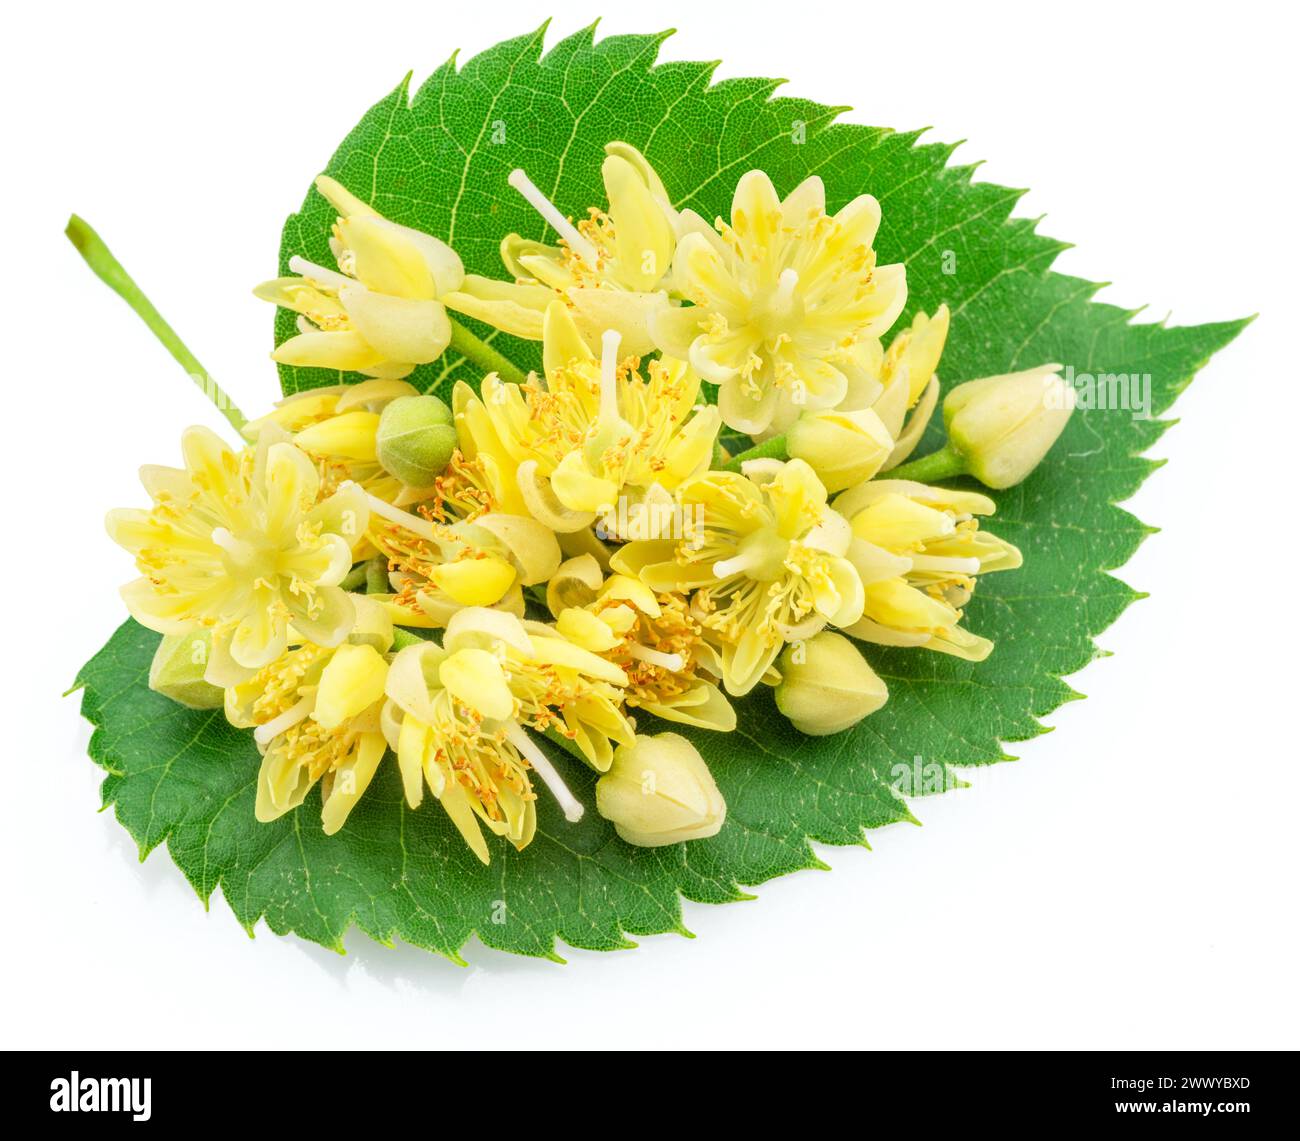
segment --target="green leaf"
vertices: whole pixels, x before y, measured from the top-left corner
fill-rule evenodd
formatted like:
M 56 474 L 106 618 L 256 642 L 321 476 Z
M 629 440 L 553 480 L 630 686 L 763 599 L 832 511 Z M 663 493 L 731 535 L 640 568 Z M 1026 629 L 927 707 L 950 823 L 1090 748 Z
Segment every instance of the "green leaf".
M 1139 420 L 1122 410 L 1080 411 L 1042 468 L 1022 486 L 1000 494 L 991 529 L 1023 548 L 1025 568 L 982 581 L 966 623 L 998 644 L 990 660 L 976 665 L 925 652 L 866 650 L 892 692 L 887 707 L 847 734 L 812 740 L 790 730 L 764 692 L 743 701 L 736 734 L 693 734 L 728 801 L 728 823 L 716 838 L 667 849 L 633 850 L 594 814 L 569 826 L 543 796 L 537 840 L 523 854 L 497 843 L 488 869 L 474 861 L 433 804 L 413 813 L 402 805 L 394 766 L 388 763 L 341 833 L 329 839 L 320 832 L 316 793 L 298 812 L 269 826 L 253 822 L 256 749 L 216 713 L 191 713 L 149 692 L 145 683 L 155 636 L 128 622 L 83 670 L 84 713 L 96 726 L 91 755 L 107 772 L 102 795 L 146 853 L 162 842 L 204 899 L 219 885 L 243 925 L 258 921 L 335 948 L 352 922 L 382 942 L 397 937 L 455 958 L 468 937 L 521 954 L 557 957 L 557 942 L 606 950 L 630 945 L 629 935 L 681 931 L 680 897 L 712 902 L 743 898 L 742 887 L 818 863 L 808 841 L 863 844 L 864 830 L 913 818 L 904 796 L 941 791 L 959 784 L 954 769 L 1004 760 L 1003 744 L 1043 733 L 1038 718 L 1077 695 L 1062 679 L 1099 654 L 1092 639 L 1138 595 L 1107 572 L 1125 563 L 1150 529 L 1118 507 L 1157 465 L 1142 456 L 1168 425 L 1158 419 L 1207 358 L 1241 331 L 1241 321 L 1186 328 L 1131 323 L 1135 314 L 1091 301 L 1099 285 L 1049 272 L 1064 243 L 1036 234 L 1034 222 L 1008 217 L 1021 192 L 971 181 L 972 166 L 948 166 L 953 147 L 919 143 L 918 134 L 837 123 L 838 108 L 774 96 L 776 80 L 737 79 L 710 86 L 713 63 L 654 63 L 663 36 L 618 36 L 595 44 L 588 28 L 543 54 L 541 28 L 457 66 L 449 60 L 410 98 L 405 82 L 368 112 L 328 164 L 327 170 L 390 217 L 451 240 L 472 271 L 500 277 L 497 245 L 506 231 L 545 237 L 541 223 L 505 183 L 508 170 L 519 165 L 571 216 L 604 199 L 598 171 L 605 141 L 622 138 L 644 150 L 677 202 L 710 217 L 726 211 L 736 178 L 752 167 L 767 169 L 783 194 L 809 173 L 822 175 L 832 209 L 867 190 L 883 205 L 880 259 L 907 262 L 911 312 L 947 301 L 954 316 L 942 372 L 948 384 L 1054 359 L 1082 373 L 1150 374 L 1153 417 Z M 331 211 L 313 190 L 285 227 L 281 253 L 326 261 Z M 454 356 L 417 372 L 415 382 L 443 393 L 456 378 L 478 381 L 471 367 Z M 537 363 L 537 347 L 476 327 L 495 347 L 524 367 Z M 283 369 L 285 392 L 338 381 L 336 373 Z M 591 773 L 560 756 L 575 791 L 591 805 Z M 293 331 L 281 313 L 276 335 Z

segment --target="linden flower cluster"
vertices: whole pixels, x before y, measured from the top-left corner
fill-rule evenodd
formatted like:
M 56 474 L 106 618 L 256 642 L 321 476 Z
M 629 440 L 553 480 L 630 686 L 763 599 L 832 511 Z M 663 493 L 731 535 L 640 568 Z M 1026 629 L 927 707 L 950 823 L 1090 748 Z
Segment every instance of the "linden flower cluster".
M 803 735 L 842 733 L 886 703 L 889 691 L 868 660 L 877 647 L 924 650 L 978 663 L 994 644 L 967 624 L 967 607 L 982 576 L 1021 565 L 1018 548 L 984 528 L 996 505 L 985 493 L 947 482 L 965 474 L 996 490 L 1026 479 L 1066 427 L 1072 395 L 1052 364 L 953 386 L 942 404 L 947 444 L 908 463 L 941 400 L 938 370 L 953 316 L 942 304 L 888 335 L 908 302 L 904 266 L 878 262 L 879 203 L 865 194 L 829 213 L 821 180 L 811 177 L 782 197 L 762 170 L 739 178 L 728 220 L 677 209 L 659 176 L 633 146 L 610 142 L 601 170 L 608 201 L 573 224 L 518 170 L 508 178 L 557 235 L 555 244 L 508 235 L 500 247 L 509 280 L 470 275 L 446 242 L 393 221 L 324 175 L 316 185 L 337 216 L 328 236 L 334 268 L 292 257 L 293 273 L 255 291 L 298 315 L 298 333 L 276 348 L 275 359 L 323 378 L 243 427 L 238 445 L 195 427 L 182 435 L 182 466 L 141 469 L 150 507 L 111 512 L 108 533 L 133 556 L 140 576 L 121 591 L 132 616 L 162 636 L 149 685 L 182 705 L 222 710 L 232 726 L 249 730 L 262 756 L 254 812 L 264 822 L 300 808 L 318 787 L 323 830 L 337 833 L 386 764 L 411 809 L 434 798 L 476 857 L 487 864 L 497 837 L 522 850 L 535 838 L 542 793 L 573 823 L 592 802 L 628 844 L 656 846 L 710 837 L 722 828 L 727 805 L 697 745 L 775 707 Z M 523 375 L 448 311 L 540 343 L 541 370 Z M 446 403 L 424 389 L 439 379 L 419 372 L 454 344 L 464 361 Z M 599 774 L 570 788 L 574 762 Z M 735 703 L 768 686 L 771 697 Z

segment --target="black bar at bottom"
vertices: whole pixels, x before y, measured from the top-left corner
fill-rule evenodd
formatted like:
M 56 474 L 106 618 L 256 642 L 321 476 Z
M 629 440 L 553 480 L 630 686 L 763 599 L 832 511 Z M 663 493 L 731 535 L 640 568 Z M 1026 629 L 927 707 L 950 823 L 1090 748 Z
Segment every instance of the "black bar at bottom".
M 427 1128 L 433 1137 L 467 1118 L 482 1128 L 600 1130 L 653 1121 L 662 1129 L 688 1123 L 692 1135 L 714 1126 L 731 1134 L 748 1119 L 771 1129 L 772 1114 L 815 1131 L 830 1111 L 865 1128 L 896 1117 L 903 1126 L 1107 1126 L 1123 1120 L 1143 1129 L 1202 1121 L 1237 1134 L 1254 1126 L 1282 1126 L 1296 1119 L 1295 1053 L 1253 1052 L 1032 1052 L 787 1054 L 770 1061 L 758 1053 L 729 1052 L 688 1057 L 603 1051 L 593 1056 L 511 1052 L 504 1041 L 502 1051 L 364 1052 L 342 1043 L 321 1052 L 9 1052 L 0 1075 L 7 1117 L 40 1125 L 171 1129 L 182 1126 L 282 1129 L 300 1137 L 308 1127 L 331 1130 L 353 1123 L 377 1134 Z

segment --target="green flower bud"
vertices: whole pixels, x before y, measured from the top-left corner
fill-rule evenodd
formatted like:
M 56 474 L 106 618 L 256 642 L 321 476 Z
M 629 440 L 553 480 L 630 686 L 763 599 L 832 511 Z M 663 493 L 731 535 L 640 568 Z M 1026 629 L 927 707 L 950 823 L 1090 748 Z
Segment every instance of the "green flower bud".
M 632 745 L 620 745 L 615 751 L 610 769 L 596 783 L 596 803 L 599 814 L 614 823 L 617 834 L 628 843 L 644 847 L 656 847 L 716 835 L 725 821 L 726 805 L 708 768 L 693 744 L 676 733 L 664 733 L 653 736 L 637 736 Z
M 783 677 L 775 692 L 776 705 L 798 730 L 810 736 L 824 736 L 847 729 L 883 706 L 888 698 L 888 688 L 867 663 L 853 643 L 841 635 L 824 631 L 807 640 L 793 643 L 784 650 L 776 666 Z
M 811 466 L 829 492 L 841 491 L 871 478 L 876 474 L 894 449 L 895 441 L 875 410 L 865 409 L 851 412 L 831 410 L 804 412 L 788 430 L 786 438 L 787 453 L 792 458 L 802 459 Z
M 410 487 L 422 488 L 431 486 L 446 467 L 456 446 L 457 438 L 452 412 L 444 402 L 430 394 L 395 398 L 383 408 L 377 431 L 377 457 L 384 470 Z
M 181 704 L 194 709 L 213 709 L 223 707 L 224 694 L 222 689 L 203 679 L 211 649 L 211 633 L 203 628 L 191 633 L 165 636 L 160 643 L 152 661 L 148 682 L 149 688 Z
M 964 458 L 967 471 L 986 486 L 1001 490 L 1022 482 L 1040 462 L 1063 431 L 1075 405 L 1075 392 L 1057 373 L 1060 365 L 1050 364 L 1012 374 L 972 381 L 955 387 L 944 400 L 943 415 L 949 435 L 949 446 Z

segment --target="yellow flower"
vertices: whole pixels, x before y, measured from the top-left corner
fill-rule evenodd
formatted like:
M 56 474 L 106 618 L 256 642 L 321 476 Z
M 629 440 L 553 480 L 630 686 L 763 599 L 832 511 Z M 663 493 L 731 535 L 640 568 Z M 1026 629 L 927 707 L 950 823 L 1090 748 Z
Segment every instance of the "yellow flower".
M 879 342 L 863 342 L 844 366 L 850 387 L 838 407 L 841 412 L 874 411 L 895 445 L 878 470 L 885 473 L 902 463 L 917 446 L 938 402 L 939 380 L 936 371 L 948 334 L 950 315 L 946 305 L 941 305 L 931 317 L 918 311 L 910 327 L 895 335 L 887 352 L 883 351 Z
M 940 383 L 935 371 L 947 334 L 950 313 L 941 305 L 932 318 L 918 312 L 911 326 L 897 335 L 886 353 L 877 339 L 869 338 L 857 343 L 841 363 L 849 387 L 836 409 L 805 410 L 787 430 L 787 454 L 808 461 L 830 492 L 838 492 L 897 466 L 916 448 L 937 404 Z
M 618 331 L 628 354 L 642 357 L 656 347 L 648 327 L 652 315 L 669 304 L 664 288 L 675 248 L 677 215 L 658 176 L 638 150 L 624 142 L 607 143 L 602 172 L 609 205 L 604 211 L 592 207 L 589 218 L 572 225 L 520 169 L 512 172 L 508 181 L 538 211 L 560 238 L 556 247 L 510 234 L 502 241 L 501 256 L 515 283 L 478 283 L 475 299 L 457 299 L 456 308 L 513 334 L 536 340 L 543 336 L 543 313 L 557 295 L 572 309 L 576 324 L 593 350 L 606 330 Z
M 274 661 L 286 650 L 290 622 L 299 634 L 322 646 L 338 645 L 355 620 L 351 597 L 338 586 L 353 562 L 352 549 L 365 533 L 369 513 L 365 495 L 358 487 L 343 488 L 319 503 L 320 478 L 312 462 L 303 451 L 265 431 L 256 448 L 236 454 L 208 429 L 194 427 L 182 435 L 185 470 L 149 465 L 141 469 L 141 480 L 155 505 L 149 510 L 117 509 L 106 518 L 109 536 L 133 554 L 142 576 L 121 590 L 130 612 L 142 625 L 164 634 L 181 634 L 204 626 L 212 631 L 213 643 L 206 679 L 222 687 Z
M 512 677 L 511 683 L 533 728 L 555 732 L 568 740 L 590 767 L 601 773 L 609 768 L 615 744 L 632 742 L 635 729 L 621 708 L 628 679 L 623 669 L 571 641 L 554 627 L 532 621 L 524 623 L 531 648 L 527 650 L 505 641 L 502 650 Z
M 614 754 L 606 733 L 623 743 L 633 737 L 618 708 L 619 688 L 625 679 L 614 666 L 563 639 L 551 629 L 495 611 L 468 608 L 457 613 L 449 623 L 441 647 L 429 641 L 399 652 L 389 676 L 383 718 L 385 736 L 396 752 L 408 804 L 418 806 L 427 785 L 481 861 L 490 861 L 478 820 L 522 849 L 532 838 L 536 828 L 534 796 L 528 773 L 535 771 L 557 799 L 570 822 L 581 818 L 584 808 L 569 792 L 553 765 L 525 729 L 557 728 L 576 742 L 596 768 L 607 768 Z M 586 751 L 598 736 L 603 744 L 603 764 Z
M 866 589 L 863 618 L 847 626 L 844 632 L 867 641 L 891 646 L 921 646 L 974 661 L 983 660 L 993 650 L 991 642 L 964 629 L 959 625 L 979 574 L 1017 568 L 1023 560 L 1016 547 L 980 529 L 977 516 L 994 513 L 994 501 L 979 493 L 935 487 L 904 480 L 874 480 L 847 491 L 835 500 L 835 509 L 850 521 L 854 538 L 849 554 Z
M 443 626 L 461 606 L 496 607 L 523 614 L 522 588 L 547 581 L 561 562 L 561 553 L 553 533 L 534 519 L 489 511 L 446 524 L 427 508 L 418 516 L 372 498 L 369 540 L 389 561 L 390 579 L 395 588 L 393 617 L 400 625 Z M 447 501 L 439 499 L 434 505 L 447 508 Z
M 309 455 L 319 468 L 323 488 L 330 492 L 351 479 L 382 500 L 402 506 L 429 497 L 429 489 L 408 487 L 382 467 L 377 456 L 377 437 L 382 411 L 396 399 L 419 395 L 413 386 L 402 380 L 371 379 L 360 383 L 307 390 L 282 400 L 265 416 L 248 423 L 242 431 L 254 443 L 268 424 L 288 432 L 294 444 Z
M 507 384 L 491 374 L 483 380 L 481 399 L 459 384 L 453 398 L 462 450 L 468 455 L 490 457 L 493 470 L 514 472 L 516 491 L 530 514 L 556 532 L 576 532 L 598 521 L 606 534 L 625 539 L 656 515 L 674 516 L 672 492 L 682 483 L 707 470 L 720 422 L 716 407 L 696 407 L 700 380 L 685 363 L 668 358 L 648 362 L 646 380 L 635 371 L 635 360 L 618 361 L 618 333 L 608 336 L 601 359 L 591 353 L 564 305 L 556 301 L 547 311 L 544 344 L 544 383 Z
M 330 243 L 339 272 L 294 256 L 288 266 L 298 276 L 274 279 L 255 288 L 255 295 L 299 314 L 299 334 L 279 345 L 271 356 L 282 364 L 360 372 L 374 377 L 399 378 L 442 355 L 451 338 L 451 326 L 441 297 L 461 289 L 465 278 L 462 262 L 449 246 L 428 234 L 390 221 L 324 174 L 316 179 L 316 187 L 339 212 Z
M 510 715 L 513 700 L 501 690 L 501 667 L 496 658 L 472 647 L 450 652 L 429 641 L 400 650 L 390 671 L 383 715 L 385 734 L 398 759 L 407 803 L 414 809 L 421 803 L 426 785 L 449 816 L 471 849 L 485 865 L 491 857 L 477 820 L 482 820 L 493 834 L 505 836 L 521 851 L 532 840 L 536 829 L 535 796 L 528 775 L 528 759 L 520 744 L 537 749 Z M 467 678 L 475 693 L 465 694 Z
M 747 468 L 755 478 L 713 471 L 684 485 L 678 494 L 684 511 L 700 513 L 694 536 L 676 541 L 660 539 L 628 543 L 610 561 L 616 571 L 638 577 L 655 591 L 695 591 L 691 608 L 704 630 L 720 644 L 723 678 L 727 691 L 738 696 L 749 691 L 767 672 L 785 642 L 809 637 L 828 624 L 846 627 L 863 615 L 863 588 L 854 565 L 846 558 L 852 538 L 847 521 L 827 506 L 827 492 L 805 461 L 766 461 Z
M 685 596 L 673 592 L 657 595 L 638 579 L 616 574 L 605 580 L 594 556 L 584 555 L 564 562 L 547 587 L 547 597 L 559 632 L 574 643 L 618 665 L 628 677 L 624 702 L 668 720 L 706 729 L 729 731 L 736 727 L 736 713 L 715 683 L 722 674 L 721 657 L 703 638 L 703 627 L 691 613 Z
M 264 760 L 259 773 L 255 812 L 258 821 L 269 822 L 300 805 L 316 782 L 322 783 L 322 825 L 327 835 L 337 832 L 370 783 L 386 749 L 380 719 L 389 665 L 386 656 L 393 642 L 393 627 L 379 606 L 360 595 L 355 600 L 357 621 L 346 642 L 330 649 L 294 637 L 292 647 L 250 679 L 225 690 L 226 718 L 237 728 L 251 728 Z
M 673 265 L 673 290 L 693 306 L 663 309 L 653 316 L 652 330 L 661 351 L 690 361 L 706 382 L 720 384 L 719 403 L 724 423 L 750 435 L 784 431 L 803 409 L 836 408 L 848 390 L 847 368 L 857 346 L 879 337 L 895 320 L 907 299 L 903 265 L 878 266 L 872 245 L 881 217 L 876 199 L 862 194 L 833 216 L 826 215 L 823 185 L 817 176 L 807 179 L 782 201 L 765 173 L 752 170 L 741 178 L 734 195 L 730 225 L 718 220 L 716 234 L 683 211 L 684 226 L 694 225 L 678 242 Z

